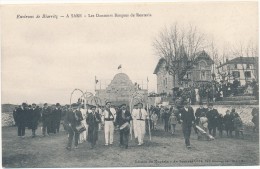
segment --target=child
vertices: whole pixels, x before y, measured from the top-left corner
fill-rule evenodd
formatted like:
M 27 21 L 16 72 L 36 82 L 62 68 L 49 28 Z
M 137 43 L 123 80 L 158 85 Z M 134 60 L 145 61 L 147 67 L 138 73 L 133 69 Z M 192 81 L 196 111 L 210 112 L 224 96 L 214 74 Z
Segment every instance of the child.
M 224 122 L 224 118 L 222 114 L 220 114 L 218 121 L 218 126 L 219 136 L 222 137 L 223 136 Z
M 236 138 L 239 138 L 239 135 L 241 132 L 242 138 L 244 138 L 243 131 L 243 124 L 241 119 L 238 114 L 239 113 L 235 113 L 234 116 L 234 121 L 233 119 L 234 123 L 235 135 Z
M 155 130 L 156 128 L 157 123 L 158 119 L 158 117 L 156 113 L 154 111 L 151 116 L 152 126 L 152 130 Z
M 170 124 L 172 131 L 173 136 L 175 132 L 175 128 L 178 121 L 176 116 L 175 113 L 173 113 L 170 115 L 169 122 L 169 126 Z

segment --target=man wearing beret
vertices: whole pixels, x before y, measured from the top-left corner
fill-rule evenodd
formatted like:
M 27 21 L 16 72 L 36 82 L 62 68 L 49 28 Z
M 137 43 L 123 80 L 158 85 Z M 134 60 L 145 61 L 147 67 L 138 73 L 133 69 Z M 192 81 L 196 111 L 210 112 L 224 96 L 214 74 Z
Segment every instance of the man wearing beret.
M 113 144 L 114 128 L 114 124 L 116 117 L 116 110 L 113 108 L 111 108 L 111 102 L 106 102 L 106 106 L 104 111 L 104 115 L 103 119 L 104 123 L 105 141 L 105 145 L 108 146 L 109 144 L 111 145 Z
M 120 147 L 125 147 L 127 150 L 128 146 L 128 142 L 130 130 L 130 122 L 132 119 L 130 112 L 126 109 L 126 104 L 123 104 L 117 113 L 116 118 L 116 124 L 118 128 L 119 126 L 120 132 Z
M 99 114 L 96 110 L 96 106 L 92 106 L 91 109 L 91 113 L 89 113 L 86 119 L 86 121 L 88 125 L 88 139 L 87 139 L 91 144 L 91 148 L 93 149 L 96 144 L 96 142 L 98 139 L 98 132 L 99 124 L 101 121 L 100 115 Z
M 180 109 L 180 121 L 182 124 L 182 129 L 185 140 L 185 144 L 188 149 L 190 149 L 191 148 L 190 143 L 190 137 L 192 125 L 195 123 L 195 119 L 194 112 L 192 107 L 190 107 L 190 103 L 186 101 L 184 103 L 184 107 Z
M 213 108 L 213 103 L 209 103 L 208 108 L 206 115 L 208 119 L 208 125 L 209 133 L 211 136 L 212 134 L 214 138 L 216 135 L 216 129 L 218 125 L 219 115 L 218 111 L 217 110 Z M 212 133 L 213 130 L 213 135 Z

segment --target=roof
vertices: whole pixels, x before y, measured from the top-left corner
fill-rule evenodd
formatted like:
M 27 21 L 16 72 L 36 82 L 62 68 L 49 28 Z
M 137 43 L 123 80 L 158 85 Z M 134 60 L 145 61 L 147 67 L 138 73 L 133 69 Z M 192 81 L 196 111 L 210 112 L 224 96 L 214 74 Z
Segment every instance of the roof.
M 195 58 L 195 62 L 197 62 L 203 59 L 204 60 L 206 61 L 208 65 L 213 64 L 214 64 L 214 62 L 210 56 L 203 50 L 201 51 L 196 53 Z
M 258 63 L 258 57 L 237 57 L 224 63 L 217 67 L 218 68 L 222 67 L 228 64 L 251 64 Z
M 206 60 L 207 64 L 213 64 L 214 62 L 208 54 L 203 50 L 201 51 L 196 53 L 195 56 L 195 62 L 200 61 L 202 59 Z M 158 62 L 154 71 L 153 74 L 157 74 L 161 65 L 162 65 L 162 63 L 166 62 L 165 58 L 161 58 Z M 184 55 L 185 56 L 187 57 L 188 56 Z
M 153 74 L 157 74 L 161 65 L 163 65 L 161 64 L 167 61 L 163 58 L 161 58 L 158 62 L 154 71 Z

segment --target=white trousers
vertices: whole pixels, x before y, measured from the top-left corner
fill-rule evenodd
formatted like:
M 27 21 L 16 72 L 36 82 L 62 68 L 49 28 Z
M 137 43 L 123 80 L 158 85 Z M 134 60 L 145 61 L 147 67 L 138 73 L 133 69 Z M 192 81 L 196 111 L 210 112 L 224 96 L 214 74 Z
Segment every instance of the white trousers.
M 83 120 L 82 123 L 86 128 L 86 131 L 84 131 L 81 133 L 80 134 L 79 139 L 79 143 L 82 143 L 87 140 L 87 138 L 88 126 L 85 120 Z
M 104 127 L 105 137 L 105 143 L 108 144 L 113 144 L 114 127 L 113 121 L 105 121 Z
M 145 121 L 140 120 L 136 120 L 136 126 L 137 136 L 139 144 L 143 144 L 145 132 Z
M 137 122 L 136 124 L 137 120 L 134 119 L 132 124 L 133 124 L 134 137 L 137 138 L 138 134 L 137 136 Z

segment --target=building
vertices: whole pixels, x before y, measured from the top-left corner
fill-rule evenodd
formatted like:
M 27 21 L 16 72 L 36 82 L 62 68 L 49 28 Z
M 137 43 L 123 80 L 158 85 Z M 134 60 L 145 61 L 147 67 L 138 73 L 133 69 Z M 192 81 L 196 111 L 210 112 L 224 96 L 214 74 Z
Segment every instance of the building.
M 106 101 L 111 101 L 113 105 L 118 105 L 116 106 L 123 104 L 123 103 L 129 105 L 131 98 L 134 95 L 132 94 L 137 92 L 141 94 L 146 101 L 148 94 L 148 93 L 146 89 L 141 89 L 137 86 L 134 84 L 132 82 L 126 73 L 119 73 L 117 74 L 116 74 L 110 84 L 104 89 L 96 90 L 96 96 L 105 102 Z
M 231 83 L 236 79 L 239 80 L 241 85 L 245 85 L 247 81 L 251 82 L 253 79 L 257 79 L 258 73 L 258 57 L 237 57 L 231 60 L 226 60 L 226 62 L 217 67 L 218 72 L 218 76 L 219 74 L 221 80 L 225 80 Z
M 199 84 L 208 82 L 212 80 L 212 70 L 214 62 L 213 61 L 207 53 L 203 50 L 203 51 L 197 53 L 194 58 L 193 64 L 193 68 L 192 68 L 186 72 L 182 81 L 178 81 L 177 76 L 170 75 L 166 69 L 166 60 L 163 58 L 160 59 L 153 73 L 157 75 L 157 93 L 159 94 L 163 93 L 167 94 L 171 94 L 174 87 L 179 87 L 186 88 L 195 85 L 199 85 Z

